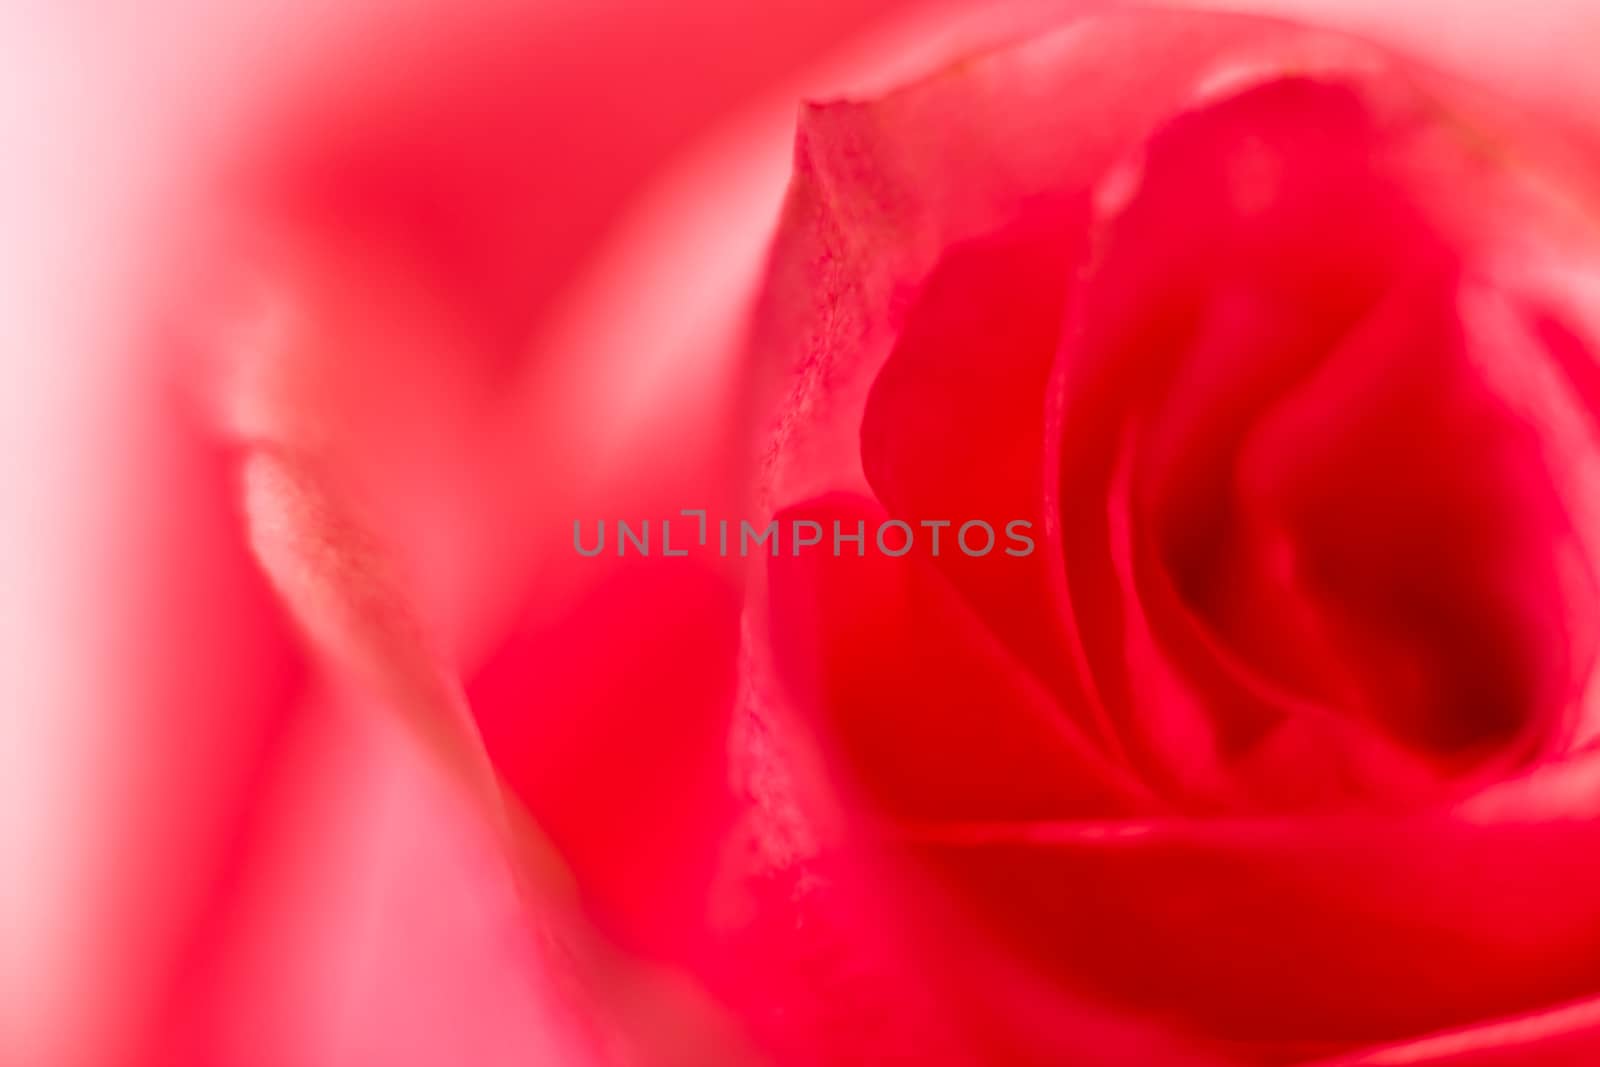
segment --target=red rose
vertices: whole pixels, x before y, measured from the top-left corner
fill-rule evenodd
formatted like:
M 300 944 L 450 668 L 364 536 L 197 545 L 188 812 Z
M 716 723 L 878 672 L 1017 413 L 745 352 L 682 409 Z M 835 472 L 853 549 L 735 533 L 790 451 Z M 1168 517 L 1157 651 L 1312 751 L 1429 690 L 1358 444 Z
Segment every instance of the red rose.
M 1080 1028 L 1085 998 L 1236 1062 L 1579 1063 L 1600 1052 L 1591 997 L 1600 992 L 1600 824 L 1590 791 L 1600 593 L 1593 471 L 1600 455 L 1593 146 L 1438 75 L 1348 39 L 1256 18 L 1166 13 L 1097 16 L 966 62 L 879 99 L 808 107 L 752 354 L 777 396 L 759 497 L 784 526 L 797 516 L 839 531 L 932 520 L 1031 523 L 1039 550 L 1010 558 L 923 539 L 904 557 L 836 541 L 835 551 L 773 557 L 757 590 L 745 707 L 759 771 L 815 744 L 830 786 L 774 792 L 767 805 L 831 803 L 845 813 L 791 869 L 805 936 L 870 921 L 934 991 L 924 1015 L 854 1000 L 820 1007 L 846 1033 L 857 1008 L 880 1019 L 872 1058 L 948 1056 L 952 1062 L 1149 1062 Z M 900 880 L 860 875 L 863 852 Z
M 1591 678 L 1598 648 L 1593 265 L 1600 158 L 1582 0 L 1507 13 L 1311 0 L 1261 4 L 1388 44 L 1242 16 L 913 1 L 863 35 L 875 5 L 269 4 L 167 4 L 168 19 L 24 15 L 17 168 L 7 179 L 7 328 L 23 507 L 5 521 L 7 698 L 0 745 L 0 1065 L 630 1064 L 1589 1064 L 1600 1046 Z M 612 536 L 595 556 L 572 548 L 573 524 Z

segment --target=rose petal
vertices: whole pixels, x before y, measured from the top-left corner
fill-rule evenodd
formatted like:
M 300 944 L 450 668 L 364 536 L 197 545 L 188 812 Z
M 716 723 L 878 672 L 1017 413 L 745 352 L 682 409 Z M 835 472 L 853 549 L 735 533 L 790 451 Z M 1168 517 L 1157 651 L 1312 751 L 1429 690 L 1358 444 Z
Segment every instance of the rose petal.
M 872 103 L 814 105 L 803 114 L 797 141 L 795 174 L 756 334 L 756 353 L 777 401 L 777 429 L 765 481 L 771 500 L 781 505 L 834 489 L 860 488 L 859 429 L 868 389 L 887 357 L 901 324 L 897 310 L 950 246 L 1000 229 L 1040 197 L 1087 197 L 1107 171 L 1162 120 L 1202 93 L 1208 79 L 1244 70 L 1321 69 L 1369 54 L 1349 42 L 1270 21 L 1168 12 L 1138 12 L 1089 16 L 1018 46 L 985 55 Z
M 772 648 L 789 697 L 839 745 L 854 772 L 887 810 L 911 818 L 1041 818 L 1045 812 L 1121 812 L 1139 807 L 1143 792 L 1077 732 L 1048 692 L 1012 657 L 947 582 L 922 529 L 912 551 L 896 559 L 878 552 L 876 545 L 846 546 L 836 556 L 829 542 L 806 550 L 783 543 L 769 570 Z M 841 495 L 784 510 L 778 515 L 779 533 L 786 538 L 797 522 L 815 522 L 829 540 L 837 530 L 874 539 L 886 513 L 869 501 Z M 999 571 L 1020 561 L 986 556 L 986 565 Z M 937 558 L 960 551 L 947 542 Z
M 1597 827 L 1588 821 L 1470 822 L 1446 816 L 1389 820 L 1333 817 L 1287 821 L 1104 824 L 976 824 L 914 827 L 908 832 L 936 865 L 972 894 L 986 921 L 1038 967 L 1226 1040 L 1337 1050 L 1508 1015 L 1588 994 L 1600 980 L 1593 962 L 1600 944 L 1600 922 L 1589 903 L 1600 884 L 1600 867 L 1593 860 Z
M 1493 1067 L 1577 1067 L 1592 1062 L 1600 1050 L 1600 1002 L 1589 1000 L 1508 1020 L 1498 1020 L 1322 1063 L 1315 1067 Z

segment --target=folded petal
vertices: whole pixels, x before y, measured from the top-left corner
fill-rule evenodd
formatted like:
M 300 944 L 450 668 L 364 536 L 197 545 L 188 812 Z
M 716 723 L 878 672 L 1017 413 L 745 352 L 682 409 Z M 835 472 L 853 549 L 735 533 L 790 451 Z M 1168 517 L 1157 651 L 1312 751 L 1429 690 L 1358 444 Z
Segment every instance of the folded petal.
M 977 905 L 986 922 L 1038 968 L 1232 1043 L 1333 1052 L 1525 1012 L 1592 993 L 1600 981 L 1594 962 L 1600 943 L 1600 921 L 1590 904 L 1600 876 L 1594 857 L 1596 826 L 1591 820 L 1469 820 L 1443 815 L 1392 820 L 1351 817 L 1177 823 L 928 825 L 908 829 L 908 836 Z

